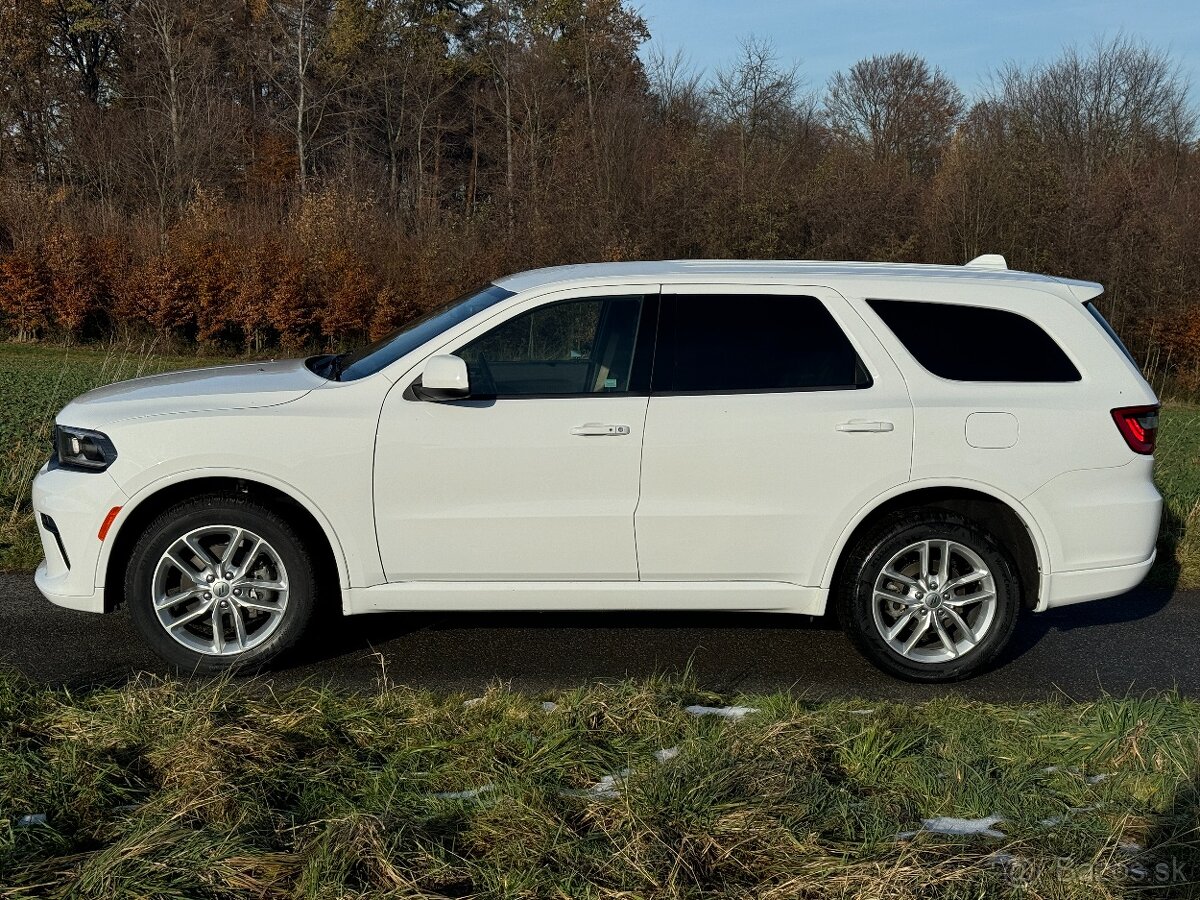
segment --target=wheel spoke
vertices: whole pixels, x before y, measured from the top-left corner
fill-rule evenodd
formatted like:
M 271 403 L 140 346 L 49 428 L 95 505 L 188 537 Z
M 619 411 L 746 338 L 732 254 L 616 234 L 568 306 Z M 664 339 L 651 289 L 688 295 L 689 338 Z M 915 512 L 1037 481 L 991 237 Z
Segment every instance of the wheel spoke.
M 231 565 L 235 554 L 242 541 L 244 533 L 243 529 L 237 528 L 232 535 L 220 561 L 222 569 L 227 571 Z
M 961 587 L 965 587 L 977 582 L 988 576 L 987 572 L 974 570 L 971 572 L 960 576 L 944 585 L 944 590 L 951 591 L 955 590 Z
M 224 635 L 224 620 L 223 609 L 219 603 L 213 603 L 211 613 L 212 639 L 212 645 L 214 653 L 219 654 L 223 652 L 225 646 Z
M 959 613 L 954 609 L 949 606 L 944 606 L 943 609 L 947 616 L 958 629 L 969 643 L 973 646 L 978 642 L 974 632 Z
M 950 558 L 950 549 L 951 545 L 949 541 L 939 541 L 940 551 L 938 578 L 938 588 L 942 589 L 945 583 L 949 580 Z
M 912 596 L 892 591 L 876 588 L 876 600 L 881 598 L 887 601 L 901 604 L 905 606 L 914 606 L 920 603 Z
M 257 580 L 248 580 L 244 581 L 235 582 L 238 588 L 245 590 L 267 590 L 279 592 L 287 591 L 287 583 Z
M 239 651 L 245 649 L 247 638 L 244 621 L 240 610 L 235 606 L 229 609 L 229 613 L 234 625 L 234 633 L 236 645 Z
M 883 570 L 883 577 L 888 580 L 897 582 L 909 588 L 916 588 L 920 586 L 917 580 L 898 572 L 892 567 L 888 567 Z
M 994 599 L 996 595 L 991 591 L 981 591 L 973 594 L 953 596 L 943 604 L 948 607 L 958 608 L 983 601 Z
M 234 604 L 244 609 L 261 611 L 271 613 L 278 613 L 282 611 L 283 607 L 279 604 L 266 601 L 243 598 L 234 598 Z
M 917 610 L 910 610 L 898 619 L 894 625 L 890 628 L 886 635 L 889 641 L 895 640 L 898 636 L 917 614 Z
M 920 569 L 919 574 L 919 578 L 926 578 L 929 572 L 931 545 L 931 541 L 923 541 L 919 546 Z
M 164 595 L 155 599 L 155 609 L 164 609 L 195 598 L 202 597 L 205 588 L 198 586 L 192 588 L 183 590 L 171 595 Z
M 165 554 L 165 558 L 181 572 L 186 577 L 194 583 L 202 573 L 202 570 L 197 570 L 191 562 L 179 554 L 174 546 Z
M 958 651 L 955 643 L 950 637 L 936 612 L 931 614 L 937 634 L 942 644 L 952 657 L 958 657 Z
M 172 620 L 167 624 L 167 628 L 171 630 L 177 629 L 201 618 L 209 613 L 214 605 L 210 601 L 202 604 L 195 609 Z
M 929 624 L 929 616 L 923 616 L 919 625 L 913 631 L 908 640 L 904 645 L 903 651 L 905 655 L 909 654 L 928 630 Z
M 182 540 L 183 544 L 203 563 L 203 569 L 215 569 L 219 562 L 201 545 L 190 536 L 185 536 Z
M 253 536 L 252 542 L 241 564 L 235 572 L 233 577 L 236 582 L 246 577 L 251 567 L 257 558 L 264 543 L 262 539 L 256 536 Z

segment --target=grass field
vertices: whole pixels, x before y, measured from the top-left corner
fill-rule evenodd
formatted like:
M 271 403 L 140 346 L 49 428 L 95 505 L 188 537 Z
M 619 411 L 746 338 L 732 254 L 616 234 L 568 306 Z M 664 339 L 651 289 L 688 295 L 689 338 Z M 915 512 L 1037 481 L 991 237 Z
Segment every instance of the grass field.
M 34 475 L 50 454 L 51 431 L 56 413 L 72 398 L 92 388 L 120 380 L 172 370 L 217 364 L 226 361 L 218 358 L 159 354 L 147 345 L 123 345 L 106 348 L 65 348 L 0 342 L 0 439 L 5 449 L 0 465 L 0 571 L 31 571 L 41 558 L 41 550 L 29 503 L 29 488 Z
M 106 349 L 71 349 L 0 343 L 0 438 L 6 448 L 0 471 L 0 571 L 30 571 L 42 556 L 28 501 L 29 483 L 49 453 L 50 432 L 55 414 L 69 399 L 93 387 L 138 375 L 225 362 L 216 358 L 157 354 L 147 347 L 117 347 Z M 1160 541 L 1160 564 L 1150 578 L 1158 583 L 1200 588 L 1200 424 L 1200 406 L 1169 402 L 1164 409 L 1156 463 L 1156 476 L 1167 505 Z
M 354 696 L 312 689 L 279 696 L 257 683 L 192 685 L 148 680 L 74 696 L 0 675 L 0 897 L 669 897 L 1032 897 L 1085 898 L 1125 896 L 1133 888 L 1153 887 L 1152 896 L 1188 896 L 1200 876 L 1196 774 L 1200 743 L 1200 705 L 1180 698 L 1108 700 L 1088 704 L 990 705 L 949 698 L 920 704 L 807 703 L 786 694 L 725 698 L 702 694 L 684 680 L 595 686 L 551 697 L 528 697 L 495 687 L 481 698 L 436 697 L 381 682 L 376 692 Z M 728 699 L 751 709 L 742 718 L 690 714 L 690 703 L 718 707 Z M 961 823 L 929 821 L 941 817 L 983 820 L 993 833 L 938 834 Z

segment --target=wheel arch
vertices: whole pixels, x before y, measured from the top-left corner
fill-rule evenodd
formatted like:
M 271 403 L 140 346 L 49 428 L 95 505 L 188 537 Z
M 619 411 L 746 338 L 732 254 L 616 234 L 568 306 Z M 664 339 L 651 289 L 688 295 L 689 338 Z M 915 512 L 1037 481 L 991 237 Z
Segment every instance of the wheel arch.
M 1044 589 L 1043 583 L 1049 572 L 1048 549 L 1044 536 L 1033 517 L 1016 499 L 988 486 L 970 481 L 908 483 L 877 498 L 862 509 L 843 531 L 826 568 L 822 585 L 829 591 L 834 590 L 841 576 L 845 560 L 858 538 L 879 519 L 899 510 L 920 507 L 945 509 L 975 521 L 995 534 L 1012 554 L 1021 580 L 1024 607 L 1034 609 Z
M 261 474 L 222 470 L 214 472 L 193 471 L 147 485 L 129 499 L 113 522 L 98 561 L 98 571 L 103 574 L 104 612 L 112 612 L 123 602 L 124 569 L 138 538 L 149 523 L 161 512 L 175 503 L 203 494 L 224 492 L 245 494 L 277 509 L 285 511 L 315 554 L 317 572 L 336 572 L 336 579 L 329 578 L 328 587 L 336 590 L 343 599 L 349 583 L 347 566 L 343 549 L 327 519 L 309 499 Z

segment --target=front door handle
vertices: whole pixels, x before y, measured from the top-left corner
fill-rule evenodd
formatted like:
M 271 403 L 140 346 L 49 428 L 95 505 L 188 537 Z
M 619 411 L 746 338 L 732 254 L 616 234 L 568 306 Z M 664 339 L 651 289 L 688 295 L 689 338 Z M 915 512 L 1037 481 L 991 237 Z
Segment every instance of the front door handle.
M 843 432 L 890 432 L 894 430 L 894 423 L 887 421 L 855 420 L 841 423 L 836 426 L 836 430 Z
M 576 426 L 571 429 L 571 434 L 583 436 L 619 436 L 631 434 L 629 425 L 613 424 L 588 423 L 583 425 Z

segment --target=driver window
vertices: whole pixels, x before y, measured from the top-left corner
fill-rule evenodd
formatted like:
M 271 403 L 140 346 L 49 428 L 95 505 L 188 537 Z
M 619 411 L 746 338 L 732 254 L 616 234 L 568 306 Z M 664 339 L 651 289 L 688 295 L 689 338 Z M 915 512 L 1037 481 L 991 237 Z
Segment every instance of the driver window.
M 547 304 L 509 320 L 459 349 L 457 354 L 467 362 L 473 395 L 513 396 L 628 392 L 642 300 L 641 296 L 580 299 Z

